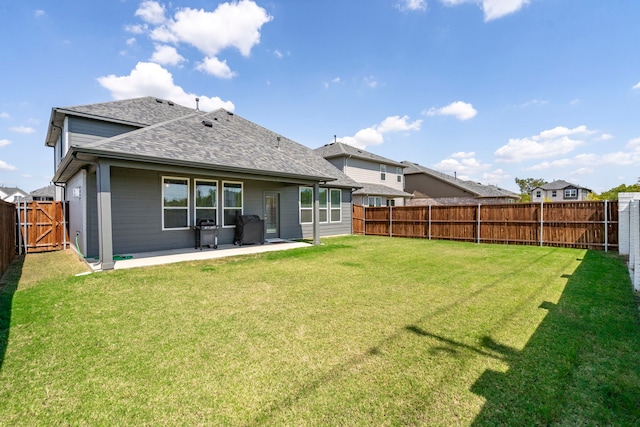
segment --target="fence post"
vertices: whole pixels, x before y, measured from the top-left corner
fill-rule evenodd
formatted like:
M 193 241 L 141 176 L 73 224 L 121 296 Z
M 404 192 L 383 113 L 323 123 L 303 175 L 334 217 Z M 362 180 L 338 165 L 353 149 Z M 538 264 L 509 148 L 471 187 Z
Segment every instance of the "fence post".
M 481 215 L 480 213 L 481 209 L 481 205 L 482 204 L 478 203 L 477 214 L 477 242 L 479 245 L 481 238 L 480 233 L 481 219 Z
M 431 206 L 429 203 L 428 208 L 428 240 L 431 240 Z
M 393 208 L 390 204 L 389 209 L 389 236 L 392 237 L 392 226 L 393 222 L 392 217 Z
M 605 252 L 608 252 L 608 202 L 606 199 L 604 202 L 604 242 Z
M 541 201 L 540 204 L 540 245 L 542 248 L 544 239 L 543 235 L 544 219 L 544 201 Z

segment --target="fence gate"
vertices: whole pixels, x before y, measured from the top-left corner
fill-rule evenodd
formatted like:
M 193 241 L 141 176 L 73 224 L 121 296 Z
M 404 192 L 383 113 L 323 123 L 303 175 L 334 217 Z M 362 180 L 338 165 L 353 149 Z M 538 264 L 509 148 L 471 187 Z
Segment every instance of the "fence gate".
M 19 245 L 21 252 L 32 253 L 39 252 L 60 250 L 65 249 L 68 242 L 68 237 L 66 215 L 66 211 L 64 202 L 45 202 L 33 201 L 20 203 L 17 206 L 18 219 Z

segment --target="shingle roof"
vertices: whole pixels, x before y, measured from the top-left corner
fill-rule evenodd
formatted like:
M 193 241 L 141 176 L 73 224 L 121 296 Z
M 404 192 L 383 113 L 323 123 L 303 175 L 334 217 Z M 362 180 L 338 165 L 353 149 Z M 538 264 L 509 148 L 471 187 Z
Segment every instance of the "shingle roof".
M 412 194 L 399 190 L 379 184 L 361 183 L 362 188 L 358 190 L 353 192 L 354 195 L 371 195 L 391 197 L 412 197 Z
M 339 157 L 351 157 L 371 161 L 377 163 L 382 163 L 398 167 L 405 167 L 402 163 L 380 156 L 358 148 L 339 142 L 334 142 L 315 149 L 314 151 L 318 154 L 327 159 Z
M 197 110 L 176 104 L 171 101 L 152 97 L 137 98 L 115 101 L 69 107 L 55 109 L 60 111 L 93 117 L 103 120 L 128 122 L 145 126 L 156 124 L 179 117 L 196 112 Z
M 55 197 L 55 186 L 53 185 L 48 185 L 50 186 L 43 187 L 30 192 L 30 196 L 35 197 Z
M 401 162 L 406 166 L 404 173 L 405 175 L 421 173 L 429 175 L 435 178 L 472 193 L 481 198 L 492 198 L 499 197 L 518 198 L 519 196 L 515 193 L 505 189 L 492 185 L 486 185 L 472 181 L 462 180 L 457 178 L 412 162 L 406 161 Z
M 258 175 L 265 175 L 327 181 L 327 185 L 348 188 L 359 188 L 359 185 L 334 167 L 327 161 L 314 153 L 311 149 L 223 109 L 207 113 L 189 109 L 189 114 L 176 118 L 112 137 L 92 142 L 81 146 L 73 147 L 74 151 L 105 157 L 114 157 L 129 160 L 198 167 Z M 104 111 L 110 111 L 112 107 L 101 106 Z M 208 122 L 209 126 L 205 126 L 203 122 Z
M 542 188 L 544 190 L 561 190 L 566 188 L 571 187 L 579 189 L 585 189 L 590 191 L 590 189 L 562 180 L 556 180 L 552 182 L 545 184 L 538 188 Z

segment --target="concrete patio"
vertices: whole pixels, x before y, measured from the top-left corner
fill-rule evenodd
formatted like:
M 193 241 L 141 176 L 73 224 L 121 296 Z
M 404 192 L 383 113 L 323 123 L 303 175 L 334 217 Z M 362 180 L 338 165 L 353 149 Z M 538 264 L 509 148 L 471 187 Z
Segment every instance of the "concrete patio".
M 284 250 L 307 247 L 313 246 L 311 244 L 303 242 L 291 241 L 280 239 L 273 239 L 266 241 L 264 245 L 257 244 L 251 245 L 237 246 L 232 244 L 224 245 L 219 245 L 217 249 L 204 247 L 202 250 L 191 248 L 139 253 L 121 254 L 114 255 L 114 270 L 166 264 L 186 261 L 211 259 Z M 102 271 L 98 262 L 94 262 L 90 259 L 85 260 L 94 272 Z

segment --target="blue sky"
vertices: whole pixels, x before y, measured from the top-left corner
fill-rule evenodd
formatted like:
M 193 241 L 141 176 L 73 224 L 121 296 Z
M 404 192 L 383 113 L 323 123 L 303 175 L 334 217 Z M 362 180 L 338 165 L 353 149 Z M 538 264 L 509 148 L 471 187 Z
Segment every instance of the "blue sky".
M 43 144 L 52 108 L 155 95 L 194 108 L 196 95 L 203 111 L 223 107 L 314 149 L 337 139 L 398 161 L 409 160 L 453 175 L 517 191 L 514 178 L 563 179 L 601 192 L 622 183 L 635 184 L 640 174 L 640 0 L 326 0 L 319 2 L 298 0 L 212 1 L 197 0 L 153 1 L 109 0 L 79 2 L 75 0 L 39 1 L 25 0 L 0 3 L 0 65 L 0 185 L 20 187 L 28 192 L 48 184 L 53 174 L 53 152 Z

